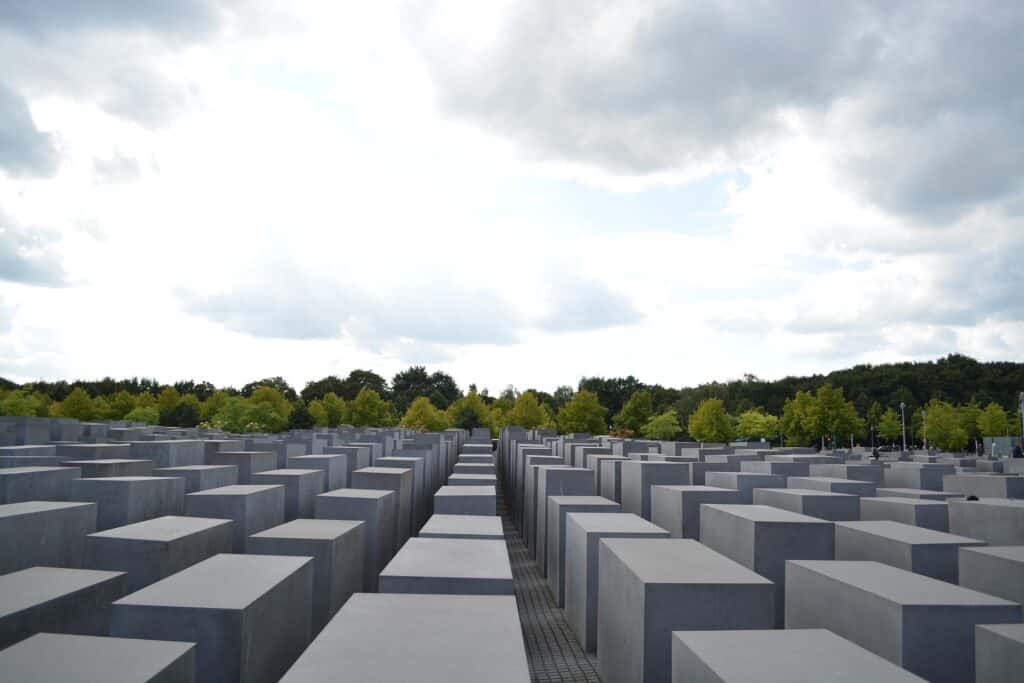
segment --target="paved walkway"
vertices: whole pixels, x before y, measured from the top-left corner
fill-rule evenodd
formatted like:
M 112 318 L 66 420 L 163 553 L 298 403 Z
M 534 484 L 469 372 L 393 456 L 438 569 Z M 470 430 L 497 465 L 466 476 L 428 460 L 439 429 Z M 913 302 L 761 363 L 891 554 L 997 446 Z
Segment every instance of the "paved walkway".
M 582 650 L 564 617 L 563 611 L 557 606 L 537 563 L 531 557 L 505 506 L 499 485 L 498 511 L 502 518 L 505 537 L 508 546 L 513 573 L 514 585 L 531 677 L 533 682 L 570 682 L 599 683 L 596 657 L 587 654 Z

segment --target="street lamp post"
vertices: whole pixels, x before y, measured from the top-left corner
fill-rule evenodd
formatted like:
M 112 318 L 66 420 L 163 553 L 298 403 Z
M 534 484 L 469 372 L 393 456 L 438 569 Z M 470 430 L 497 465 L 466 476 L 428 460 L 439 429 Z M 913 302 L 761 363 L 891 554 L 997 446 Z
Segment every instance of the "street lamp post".
M 906 452 L 907 447 L 906 438 L 905 413 L 906 403 L 901 401 L 899 405 L 901 412 L 902 443 L 902 451 Z

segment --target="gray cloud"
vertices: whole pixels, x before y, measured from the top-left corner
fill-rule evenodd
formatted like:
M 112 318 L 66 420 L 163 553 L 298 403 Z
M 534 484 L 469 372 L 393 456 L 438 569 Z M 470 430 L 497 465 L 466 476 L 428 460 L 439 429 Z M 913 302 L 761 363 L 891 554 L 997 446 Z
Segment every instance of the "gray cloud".
M 493 44 L 458 59 L 453 56 L 463 45 L 434 14 L 436 2 L 428 0 L 407 5 L 404 26 L 428 64 L 443 108 L 526 145 L 538 156 L 593 164 L 615 172 L 641 174 L 689 167 L 700 163 L 746 159 L 783 131 L 787 112 L 800 112 L 811 127 L 838 147 L 836 165 L 867 199 L 890 211 L 942 222 L 1021 189 L 1024 176 L 1024 137 L 1019 133 L 1024 97 L 1019 78 L 1024 62 L 1018 39 L 1024 31 L 1024 5 L 988 0 L 972 3 L 881 2 L 806 3 L 801 0 L 615 3 L 598 0 L 524 0 L 514 3 Z
M 109 159 L 93 159 L 93 172 L 97 182 L 109 184 L 134 182 L 142 177 L 142 167 L 137 159 L 117 151 Z
M 0 280 L 25 284 L 52 287 L 61 287 L 67 284 L 65 271 L 58 255 L 52 249 L 53 243 L 58 239 L 54 232 L 20 225 L 0 208 Z
M 0 81 L 0 169 L 14 176 L 48 177 L 54 174 L 58 166 L 58 152 L 52 135 L 41 131 L 37 128 L 24 98 L 8 88 L 4 83 Z
M 221 3 L 204 0 L 176 0 L 170 3 L 163 0 L 91 0 L 85 3 L 78 0 L 0 0 L 0 27 L 36 35 L 44 35 L 89 30 L 145 30 L 191 40 L 197 33 L 204 34 L 213 31 L 221 20 Z
M 635 306 L 629 297 L 613 292 L 602 281 L 579 278 L 571 278 L 554 282 L 551 288 L 549 300 L 552 309 L 535 324 L 538 329 L 554 332 L 575 332 L 596 330 L 611 327 L 636 324 L 642 320 L 644 316 Z

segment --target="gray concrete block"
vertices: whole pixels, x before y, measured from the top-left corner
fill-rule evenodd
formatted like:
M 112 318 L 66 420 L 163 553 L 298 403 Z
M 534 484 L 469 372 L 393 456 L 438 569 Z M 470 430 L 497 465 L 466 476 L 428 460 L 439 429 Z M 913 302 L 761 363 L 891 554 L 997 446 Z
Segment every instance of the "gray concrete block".
M 37 566 L 20 570 L 0 576 L 0 648 L 6 647 L 41 631 L 90 635 L 106 635 L 110 622 L 110 604 L 126 593 L 125 575 L 120 572 L 96 571 L 80 569 L 43 567 Z
M 238 470 L 236 465 L 188 465 L 179 467 L 157 468 L 153 471 L 153 476 L 172 476 L 181 478 L 185 480 L 185 490 L 186 494 L 204 490 L 238 484 Z
M 427 478 L 428 470 L 426 464 L 426 459 L 422 457 L 400 457 L 391 456 L 377 459 L 375 467 L 412 470 L 411 503 L 409 511 L 409 519 L 410 535 L 414 535 L 426 520 L 430 509 L 428 499 L 432 494 L 431 490 L 428 495 Z
M 979 625 L 975 627 L 975 654 L 976 668 L 975 683 L 1019 683 L 1024 667 L 1024 624 L 1001 624 L 999 625 Z
M 736 490 L 740 492 L 740 503 L 751 504 L 753 499 L 753 491 L 757 488 L 786 488 L 787 477 L 780 475 L 744 472 L 707 472 L 705 476 L 706 485 L 721 488 Z
M 587 652 L 595 652 L 597 644 L 597 628 L 599 609 L 598 581 L 599 573 L 598 553 L 600 538 L 669 538 L 667 531 L 635 515 L 627 513 L 569 513 L 566 517 L 565 606 L 565 616 L 577 639 Z
M 783 462 L 813 464 L 843 464 L 843 460 L 837 457 L 824 455 L 784 453 L 768 453 L 764 459 L 768 462 Z
M 673 538 L 690 538 L 700 540 L 700 508 L 703 503 L 718 503 L 725 504 L 741 502 L 741 493 L 734 489 L 695 485 L 658 485 L 651 488 L 651 522 L 668 531 Z
M 504 540 L 504 535 L 502 519 L 496 516 L 433 514 L 419 532 L 419 538 L 453 538 L 495 540 Z
M 277 469 L 277 454 L 270 451 L 242 451 L 218 451 L 206 454 L 206 465 L 235 465 L 238 469 L 238 480 L 240 484 L 254 484 L 253 475 L 259 472 Z
M 454 473 L 447 478 L 447 485 L 493 486 L 497 486 L 497 477 L 493 474 L 484 474 L 476 473 L 472 474 L 462 473 Z
M 701 543 L 773 582 L 775 593 L 775 627 L 783 627 L 785 616 L 785 570 L 787 561 L 796 559 L 817 560 L 833 560 L 835 547 L 833 523 L 812 517 L 769 506 L 759 505 L 737 505 L 705 504 L 701 514 Z
M 304 455 L 288 457 L 287 468 L 296 469 L 317 469 L 324 471 L 324 490 L 328 491 L 348 487 L 348 456 L 344 454 L 323 454 L 319 455 Z
M 958 556 L 959 562 L 958 582 L 962 586 L 1024 605 L 1024 546 L 987 546 L 985 547 L 960 547 Z
M 217 554 L 231 552 L 233 541 L 233 522 L 229 520 L 178 516 L 165 516 L 90 534 L 86 540 L 85 565 L 91 569 L 125 572 L 128 592 L 137 590 Z
M 443 486 L 434 495 L 434 508 L 435 514 L 480 515 L 496 515 L 496 492 L 494 487 L 483 486 L 479 487 L 459 486 L 455 487 Z
M 97 508 L 94 503 L 31 501 L 0 505 L 0 575 L 38 565 L 74 568 L 83 567 L 85 547 L 85 537 L 96 530 Z
M 866 497 L 875 495 L 876 485 L 870 482 L 828 477 L 791 477 L 788 481 L 789 488 L 825 491 Z
M 809 476 L 816 477 L 825 477 L 858 481 L 865 481 L 879 486 L 883 483 L 884 470 L 882 465 L 873 463 L 857 464 L 850 464 L 815 464 L 809 465 Z
M 392 550 L 396 551 L 407 541 L 411 534 L 411 523 L 413 507 L 413 470 L 408 468 L 374 467 L 369 467 L 354 471 L 351 478 L 352 488 L 362 488 L 388 490 L 394 491 L 396 496 L 396 511 L 394 536 L 395 546 Z
M 0 504 L 5 504 L 37 500 L 64 501 L 68 500 L 72 481 L 80 477 L 80 469 L 66 467 L 15 467 L 0 469 Z
M 685 463 L 628 461 L 621 464 L 621 491 L 623 511 L 638 515 L 647 520 L 651 520 L 651 487 L 657 485 L 691 485 L 689 466 Z
M 1021 605 L 876 562 L 824 561 L 790 561 L 786 571 L 786 629 L 825 628 L 934 683 L 950 683 L 974 680 L 974 625 L 991 623 L 1020 623 Z
M 258 485 L 265 484 L 278 484 L 284 486 L 285 492 L 285 520 L 289 521 L 300 518 L 310 518 L 314 517 L 315 497 L 325 491 L 324 478 L 324 471 L 317 469 L 280 469 L 257 472 L 252 477 L 253 483 Z
M 948 532 L 948 504 L 944 501 L 894 497 L 873 497 L 861 499 L 861 519 L 865 521 L 893 521 L 942 532 Z
M 63 461 L 59 464 L 64 467 L 75 467 L 81 470 L 81 478 L 118 477 L 144 477 L 153 475 L 153 462 L 149 460 L 109 459 L 99 459 L 95 460 L 73 460 Z
M 672 634 L 672 683 L 778 683 L 827 681 L 831 683 L 859 683 L 866 681 L 893 683 L 926 683 L 923 679 L 910 673 L 855 644 L 824 629 L 802 629 L 798 630 L 753 630 L 676 632 Z
M 599 547 L 599 610 L 597 647 L 599 673 L 604 683 L 645 683 L 668 680 L 671 674 L 671 632 L 681 630 L 771 628 L 774 622 L 773 596 L 774 588 L 771 582 L 696 541 L 685 539 L 620 539 L 601 539 Z
M 313 560 L 307 557 L 220 554 L 201 562 L 119 600 L 112 606 L 110 634 L 121 637 L 195 642 L 197 682 L 233 681 L 270 683 L 279 679 L 310 642 L 313 580 Z
M 766 505 L 830 521 L 855 521 L 860 519 L 861 498 L 854 495 L 815 490 L 790 488 L 763 488 L 753 491 L 753 503 L 757 505 Z
M 411 538 L 399 551 L 379 576 L 379 592 L 394 593 L 489 595 L 513 595 L 512 573 L 505 541 L 469 539 L 430 538 Z
M 952 499 L 948 500 L 950 529 L 952 533 L 982 540 L 991 545 L 1024 545 L 1024 501 L 1018 500 L 993 498 L 974 501 L 962 499 Z
M 190 516 L 233 520 L 233 530 L 232 549 L 237 553 L 245 552 L 248 537 L 252 534 L 284 523 L 285 495 L 284 487 L 280 485 L 232 485 L 185 495 L 185 514 Z
M 595 484 L 595 492 L 599 495 L 603 496 L 602 492 L 601 467 L 601 463 L 606 460 L 628 460 L 628 458 L 608 454 L 594 453 L 590 453 L 586 455 L 584 466 L 594 472 Z
M 167 515 L 179 515 L 183 513 L 185 492 L 183 479 L 175 477 L 135 477 L 128 476 L 88 479 L 74 479 L 71 483 L 70 499 L 82 502 L 91 502 L 97 504 L 97 530 L 104 530 Z
M 395 519 L 397 515 L 396 494 L 390 490 L 346 488 L 327 492 L 316 497 L 315 512 L 317 519 L 357 520 L 364 522 L 364 567 L 363 590 L 376 592 L 379 573 L 393 557 L 395 546 Z
M 603 458 L 598 461 L 600 488 L 597 492 L 604 497 L 621 503 L 621 467 L 622 463 L 629 460 L 628 458 L 616 457 L 614 458 Z
M 553 495 L 577 495 L 594 496 L 593 481 L 590 471 L 584 468 L 546 467 L 537 467 L 535 474 L 537 481 L 536 499 L 534 504 L 535 524 L 535 534 L 532 545 L 532 552 L 543 572 L 546 565 L 547 537 L 548 529 L 547 516 L 548 510 L 547 499 Z
M 535 552 L 535 544 L 539 529 L 537 525 L 538 508 L 536 503 L 538 480 L 538 469 L 542 466 L 566 468 L 559 457 L 551 456 L 528 456 L 524 475 L 523 508 L 522 512 L 523 528 L 523 537 L 527 547 L 531 553 Z
M 84 443 L 56 444 L 56 455 L 60 461 L 76 460 L 132 459 L 131 450 L 131 445 L 126 443 L 96 443 L 90 444 Z
M 903 488 L 942 491 L 942 478 L 946 475 L 955 473 L 955 466 L 935 463 L 897 462 L 893 462 L 884 470 L 883 483 L 885 488 Z
M 354 593 L 360 592 L 364 579 L 365 545 L 365 522 L 356 520 L 300 519 L 251 535 L 247 545 L 247 553 L 254 554 L 303 556 L 313 557 L 313 572 L 312 632 L 315 636 Z
M 287 673 L 280 683 L 405 683 L 409 681 L 443 681 L 447 683 L 528 683 L 530 677 L 515 598 L 507 596 L 422 595 L 402 594 L 357 594 L 352 597 Z
M 1002 498 L 1019 499 L 1024 498 L 1024 477 L 1013 475 L 983 474 L 961 474 L 957 475 L 946 475 L 943 479 L 943 490 L 948 492 L 987 498 Z
M 484 454 L 470 454 L 464 453 L 458 456 L 457 463 L 470 464 L 485 464 L 494 465 L 494 460 L 493 456 Z
M 244 440 L 240 439 L 210 439 L 208 440 L 203 440 L 204 454 L 206 464 L 224 464 L 222 463 L 214 463 L 210 462 L 209 457 L 213 454 L 227 452 L 239 452 L 244 450 Z M 230 465 L 236 463 L 226 463 Z
M 774 462 L 775 461 L 745 461 L 741 462 L 739 471 L 744 472 L 767 474 L 772 474 L 784 476 L 810 476 L 810 465 L 806 463 Z
M 453 474 L 476 474 L 495 475 L 495 466 L 487 464 L 456 463 L 454 467 Z
M 205 450 L 203 442 L 199 440 L 159 440 L 155 441 L 130 442 L 130 457 L 134 459 L 142 459 L 151 460 L 156 463 L 156 467 L 175 467 L 205 464 Z
M 620 504 L 599 496 L 549 496 L 547 518 L 547 548 L 545 553 L 546 563 L 544 574 L 558 607 L 564 607 L 565 526 L 567 513 L 580 512 L 616 513 L 621 511 Z
M 959 548 L 982 545 L 982 541 L 892 521 L 837 522 L 835 532 L 835 559 L 846 561 L 876 561 L 911 572 L 957 584 Z
M 963 494 L 920 489 L 880 487 L 876 489 L 876 496 L 881 497 L 895 497 L 916 499 L 945 501 L 954 498 L 963 498 Z
M 195 671 L 195 646 L 191 643 L 45 633 L 38 633 L 0 652 L 0 676 L 7 681 L 27 683 L 66 682 L 142 683 L 193 683 Z

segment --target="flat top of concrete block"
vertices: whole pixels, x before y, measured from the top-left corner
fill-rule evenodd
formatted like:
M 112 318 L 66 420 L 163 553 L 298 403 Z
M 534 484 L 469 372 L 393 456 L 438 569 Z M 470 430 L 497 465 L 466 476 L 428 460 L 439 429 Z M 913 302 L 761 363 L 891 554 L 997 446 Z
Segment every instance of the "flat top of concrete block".
M 1015 562 L 1024 563 L 1024 546 L 982 546 L 976 547 L 964 548 L 962 552 L 966 552 L 977 553 L 1009 560 Z
M 567 513 L 567 521 L 570 517 L 583 529 L 587 532 L 606 532 L 610 533 L 625 532 L 661 532 L 668 533 L 664 529 L 632 513 L 575 512 Z
M 496 496 L 496 488 L 493 486 L 441 486 L 434 495 L 439 496 Z
M 316 455 L 309 454 L 293 456 L 289 456 L 289 461 L 296 460 L 307 460 L 311 462 L 324 459 L 341 459 L 346 454 L 325 453 L 323 454 L 314 454 Z
M 230 520 L 197 517 L 175 516 L 165 516 L 89 534 L 92 537 L 130 539 L 166 542 L 189 536 L 195 533 L 217 527 L 233 524 Z
M 420 534 L 431 533 L 439 534 L 443 533 L 460 534 L 474 534 L 504 537 L 502 521 L 499 516 L 469 515 L 433 514 L 420 530 Z
M 894 521 L 881 520 L 877 521 L 856 521 L 836 522 L 836 527 L 842 527 L 877 536 L 888 538 L 903 543 L 914 545 L 982 544 L 983 541 Z
M 773 481 L 785 480 L 784 475 L 770 473 L 754 472 L 709 471 L 705 475 L 715 480 L 722 478 L 734 478 L 737 480 L 743 479 Z
M 176 466 L 160 468 L 155 468 L 153 472 L 178 472 L 201 471 L 208 471 L 232 469 L 237 471 L 237 466 L 233 465 L 184 465 L 180 466 Z
M 122 483 L 150 482 L 174 480 L 178 478 L 174 477 L 148 476 L 117 476 L 115 477 L 101 477 L 77 480 L 81 482 L 88 482 L 88 486 L 103 486 Z
M 701 485 L 656 485 L 651 488 L 663 489 L 681 493 L 695 492 L 707 492 L 738 493 L 738 490 L 734 489 L 720 487 Z
M 289 469 L 278 469 L 262 471 L 252 474 L 253 478 L 264 476 L 282 477 L 299 477 L 322 472 L 324 470 L 315 469 L 287 468 Z
M 965 499 L 950 499 L 950 505 L 969 505 L 995 507 L 1012 508 L 1024 510 L 1024 499 L 985 498 L 979 498 L 979 500 L 973 501 L 969 501 Z M 0 474 L 5 470 L 0 469 Z
M 674 631 L 671 637 L 684 643 L 715 675 L 715 679 L 735 683 L 816 683 L 823 680 L 832 683 L 860 683 L 864 681 L 884 681 L 888 683 L 926 683 L 923 679 L 863 648 L 825 629 L 789 629 L 783 630 Z
M 800 566 L 843 583 L 902 605 L 994 606 L 1011 606 L 1015 603 L 942 581 L 873 561 L 788 560 L 788 563 Z
M 1024 623 L 1016 623 L 1014 624 L 1002 624 L 976 625 L 976 629 L 983 629 L 1024 645 Z
M 6 574 L 0 576 L 0 617 L 7 615 L 110 580 L 124 574 L 120 572 L 36 566 Z
M 548 501 L 557 501 L 558 504 L 565 505 L 609 506 L 618 508 L 619 504 L 602 496 L 568 495 L 548 496 Z
M 381 572 L 379 576 L 414 577 L 512 579 L 512 574 L 505 540 L 437 538 L 421 538 L 415 537 L 408 540 Z
M 871 505 L 881 502 L 886 504 L 919 507 L 945 507 L 949 504 L 945 501 L 891 496 L 879 496 L 862 499 L 861 504 L 867 503 Z
M 282 485 L 256 485 L 234 484 L 205 490 L 187 494 L 189 496 L 223 496 L 227 495 L 236 496 L 244 496 L 267 491 L 276 488 L 280 488 Z
M 686 539 L 617 539 L 601 540 L 641 581 L 648 583 L 701 584 L 735 583 L 740 584 L 773 584 L 769 581 L 697 541 Z
M 0 518 L 34 513 L 73 508 L 86 508 L 95 506 L 95 503 L 87 502 L 66 502 L 44 501 L 28 501 L 24 502 L 12 503 L 0 505 Z
M 630 459 L 626 459 L 622 467 L 637 468 L 672 468 L 681 469 L 690 463 L 658 461 L 649 460 L 643 461 Z
M 0 468 L 0 477 L 7 476 L 12 476 L 24 474 L 75 470 L 71 467 L 29 466 L 25 467 Z
M 6 681 L 103 681 L 107 683 L 134 683 L 152 679 L 187 652 L 195 647 L 194 643 L 46 633 L 38 633 L 0 652 L 0 668 Z
M 770 492 L 770 495 L 779 495 L 801 497 L 849 498 L 859 498 L 859 496 L 848 494 L 809 489 L 791 488 L 776 488 L 774 489 L 764 489 L 764 491 Z
M 878 493 L 887 495 L 900 494 L 906 496 L 933 495 L 943 495 L 951 497 L 963 497 L 965 494 L 921 489 L 897 487 L 887 487 L 883 486 L 877 488 Z
M 111 459 L 73 460 L 62 461 L 61 465 L 73 466 L 77 466 L 95 464 L 124 464 L 129 463 L 152 462 L 151 460 L 143 459 Z
M 238 457 L 245 457 L 255 455 L 277 455 L 272 451 L 268 451 L 255 450 L 251 451 L 218 451 L 215 455 L 219 456 Z
M 51 452 L 56 449 L 53 444 L 37 444 L 33 445 L 29 444 L 29 445 L 0 446 L 0 455 L 6 455 L 8 450 L 9 451 L 19 454 L 29 451 Z
M 281 683 L 308 683 L 314 681 L 342 681 L 346 683 L 369 681 L 444 681 L 451 683 L 487 681 L 491 683 L 521 683 L 530 679 L 515 598 L 511 596 L 472 595 L 368 594 L 354 594 L 283 678 Z
M 373 499 L 380 499 L 395 495 L 395 491 L 383 489 L 341 488 L 329 491 L 318 495 L 318 497 L 352 498 Z
M 392 476 L 399 476 L 404 472 L 412 472 L 413 470 L 409 468 L 374 467 L 366 467 L 355 470 L 354 473 L 378 474 Z
M 361 525 L 363 521 L 351 520 L 307 519 L 297 519 L 251 535 L 250 537 L 325 540 L 331 540 L 339 538 Z
M 279 583 L 307 563 L 312 562 L 312 558 L 293 556 L 263 555 L 218 554 L 118 600 L 113 604 L 221 609 L 242 609 L 261 597 L 270 588 Z
M 778 523 L 818 524 L 831 526 L 833 522 L 774 507 L 762 505 L 728 504 L 703 504 L 702 508 L 717 510 L 755 522 Z
M 802 476 L 798 477 L 791 477 L 790 480 L 807 481 L 826 483 L 857 484 L 864 485 L 873 485 L 872 482 L 867 482 L 860 480 L 854 480 L 836 477 L 814 476 Z

